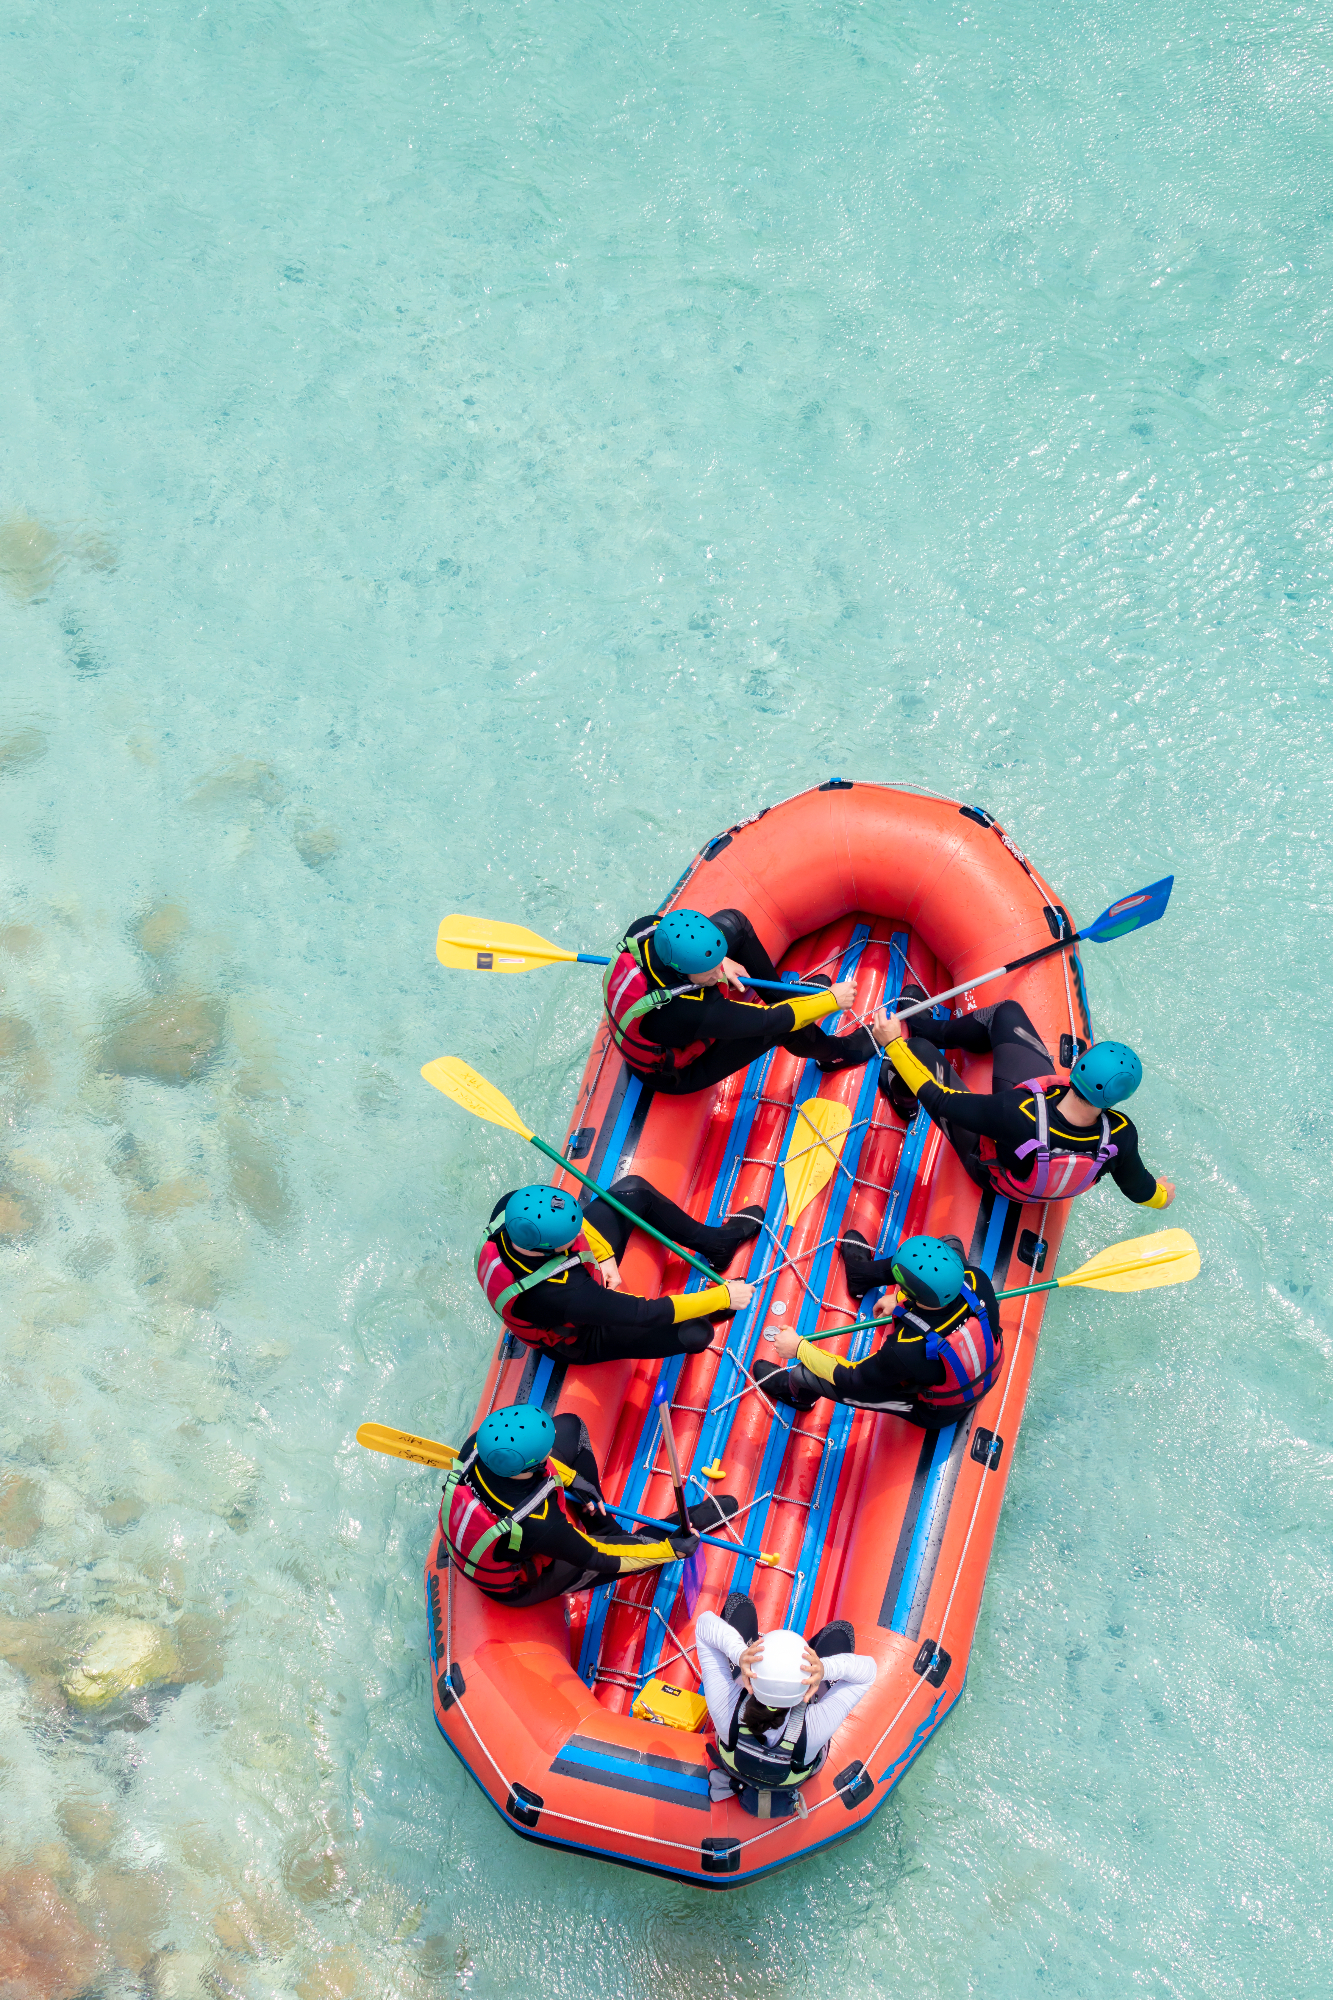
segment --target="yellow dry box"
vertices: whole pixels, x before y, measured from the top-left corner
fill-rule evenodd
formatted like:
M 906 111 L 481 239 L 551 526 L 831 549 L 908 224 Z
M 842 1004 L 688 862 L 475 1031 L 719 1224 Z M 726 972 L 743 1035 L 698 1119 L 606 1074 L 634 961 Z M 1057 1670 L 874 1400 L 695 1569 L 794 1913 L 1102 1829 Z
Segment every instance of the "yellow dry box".
M 702 1695 L 688 1692 L 655 1677 L 646 1683 L 633 1702 L 631 1712 L 637 1719 L 659 1723 L 688 1732 L 697 1731 L 707 1715 L 707 1705 Z

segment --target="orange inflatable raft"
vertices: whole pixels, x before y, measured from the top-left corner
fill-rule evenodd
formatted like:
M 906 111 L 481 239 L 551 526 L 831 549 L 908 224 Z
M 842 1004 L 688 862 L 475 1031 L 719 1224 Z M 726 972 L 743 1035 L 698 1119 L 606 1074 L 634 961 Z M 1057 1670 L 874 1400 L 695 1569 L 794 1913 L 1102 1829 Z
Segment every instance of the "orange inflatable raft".
M 738 1496 L 736 1555 L 709 1546 L 698 1609 L 719 1609 L 734 1587 L 753 1594 L 763 1629 L 848 1619 L 879 1673 L 803 1792 L 804 1815 L 760 1821 L 733 1799 L 710 1804 L 705 1733 L 631 1713 L 650 1681 L 659 1712 L 692 1707 L 661 1695 L 662 1681 L 688 1694 L 700 1686 L 678 1564 L 588 1594 L 522 1611 L 493 1604 L 450 1568 L 437 1530 L 425 1573 L 438 1728 L 511 1828 L 526 1838 L 713 1888 L 734 1887 L 865 1827 L 959 1698 L 1039 1335 L 1044 1294 L 1004 1305 L 1005 1368 L 987 1398 L 954 1427 L 932 1432 L 821 1400 L 811 1414 L 770 1405 L 745 1371 L 774 1352 L 764 1330 L 794 1321 L 805 1335 L 851 1324 L 859 1310 L 846 1291 L 836 1239 L 854 1226 L 884 1253 L 908 1234 L 956 1235 L 1002 1289 L 1053 1274 L 1064 1220 L 1060 1206 L 1022 1206 L 977 1189 L 923 1112 L 905 1129 L 877 1088 L 877 1065 L 829 1074 L 779 1048 L 718 1086 L 689 1097 L 657 1096 L 626 1070 L 603 1022 L 595 1038 L 563 1150 L 604 1185 L 632 1170 L 711 1222 L 758 1201 L 766 1220 L 744 1273 L 757 1287 L 753 1303 L 700 1355 L 568 1369 L 502 1336 L 477 1411 L 524 1400 L 576 1412 L 586 1421 L 610 1500 L 662 1520 L 673 1518 L 672 1493 L 651 1398 L 664 1382 L 692 1499 L 709 1490 L 704 1468 L 725 1468 L 716 1486 Z M 934 993 L 1061 935 L 1057 895 L 986 813 L 884 786 L 833 780 L 721 834 L 698 855 L 663 906 L 744 910 L 782 971 L 854 977 L 858 1013 L 915 979 Z M 1071 950 L 955 1003 L 1019 998 L 1065 1070 L 1092 1037 L 1080 966 Z M 790 1212 L 791 1165 L 812 1143 L 801 1109 L 817 1099 L 836 1109 L 814 1115 L 844 1126 L 839 1162 L 821 1189 Z M 703 1282 L 638 1231 L 621 1263 L 626 1288 L 648 1296 Z M 968 1088 L 989 1089 L 989 1061 L 953 1054 Z M 829 1344 L 859 1358 L 874 1335 Z

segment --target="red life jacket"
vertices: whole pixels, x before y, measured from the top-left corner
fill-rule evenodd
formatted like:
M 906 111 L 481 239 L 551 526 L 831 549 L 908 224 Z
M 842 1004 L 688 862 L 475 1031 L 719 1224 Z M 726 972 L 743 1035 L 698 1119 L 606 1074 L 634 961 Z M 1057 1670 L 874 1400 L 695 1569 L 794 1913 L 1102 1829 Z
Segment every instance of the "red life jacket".
M 604 1001 L 613 1039 L 630 1069 L 644 1078 L 672 1069 L 685 1068 L 713 1044 L 710 1039 L 699 1039 L 680 1049 L 668 1049 L 649 1040 L 639 1029 L 640 1019 L 663 1005 L 695 990 L 690 983 L 671 989 L 656 983 L 647 966 L 643 947 L 656 927 L 655 923 L 650 929 L 625 936 L 616 955 L 603 978 Z
M 1090 1190 L 1102 1169 L 1116 1157 L 1119 1149 L 1110 1141 L 1110 1121 L 1104 1112 L 1101 1116 L 1099 1149 L 1094 1157 L 1051 1146 L 1045 1090 L 1058 1083 L 1068 1090 L 1069 1080 L 1056 1074 L 1027 1080 L 1017 1088 L 1033 1093 L 1037 1135 L 1017 1148 L 1018 1159 L 1036 1154 L 1028 1179 L 1021 1180 L 997 1164 L 995 1141 L 982 1136 L 978 1154 L 988 1170 L 991 1187 L 998 1193 L 1019 1202 L 1067 1201 Z
M 1004 1349 L 1002 1330 L 991 1327 L 988 1315 L 980 1300 L 964 1282 L 961 1295 L 968 1310 L 959 1323 L 942 1332 L 908 1308 L 896 1307 L 892 1318 L 914 1325 L 925 1334 L 927 1357 L 940 1359 L 945 1363 L 946 1382 L 916 1390 L 916 1400 L 930 1408 L 962 1414 L 989 1393 L 1003 1367 Z
M 475 1449 L 466 1460 L 457 1463 L 446 1479 L 440 1510 L 440 1525 L 449 1557 L 456 1567 L 489 1596 L 503 1597 L 528 1588 L 551 1564 L 551 1557 L 522 1557 L 522 1520 L 552 1494 L 561 1513 L 565 1512 L 562 1481 L 547 1468 L 548 1476 L 513 1513 L 506 1513 L 465 1479 L 478 1460 Z
M 537 1286 L 578 1265 L 584 1265 L 598 1284 L 604 1284 L 597 1260 L 582 1231 L 572 1246 L 538 1265 L 530 1274 L 517 1274 L 505 1260 L 496 1240 L 503 1225 L 503 1216 L 484 1235 L 476 1256 L 476 1275 L 493 1310 L 501 1317 L 506 1329 L 530 1346 L 557 1352 L 566 1348 L 577 1338 L 578 1330 L 572 1324 L 555 1328 L 540 1328 L 516 1317 L 511 1310 L 513 1300 Z

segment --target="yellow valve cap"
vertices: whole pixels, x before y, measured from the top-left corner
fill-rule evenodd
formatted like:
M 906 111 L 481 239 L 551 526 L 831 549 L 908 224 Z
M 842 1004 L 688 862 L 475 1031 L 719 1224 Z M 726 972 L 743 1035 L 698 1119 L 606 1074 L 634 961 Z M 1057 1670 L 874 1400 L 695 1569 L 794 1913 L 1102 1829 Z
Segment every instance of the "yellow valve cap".
M 696 1732 L 708 1714 L 706 1701 L 701 1694 L 685 1691 L 657 1677 L 648 1680 L 633 1701 L 631 1715 L 641 1720 L 659 1723 L 688 1732 Z
M 726 1476 L 725 1468 L 720 1459 L 715 1459 L 713 1463 L 704 1467 L 702 1475 L 705 1479 L 710 1480 L 722 1479 Z

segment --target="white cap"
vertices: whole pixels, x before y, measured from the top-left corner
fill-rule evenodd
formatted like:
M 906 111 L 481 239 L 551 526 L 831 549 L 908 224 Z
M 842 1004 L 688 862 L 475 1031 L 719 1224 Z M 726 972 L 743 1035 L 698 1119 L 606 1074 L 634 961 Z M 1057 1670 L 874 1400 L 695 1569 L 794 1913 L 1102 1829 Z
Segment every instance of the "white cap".
M 804 1668 L 805 1640 L 799 1633 L 781 1628 L 762 1637 L 762 1651 L 750 1674 L 754 1694 L 761 1703 L 775 1709 L 789 1709 L 805 1698 L 806 1677 Z

